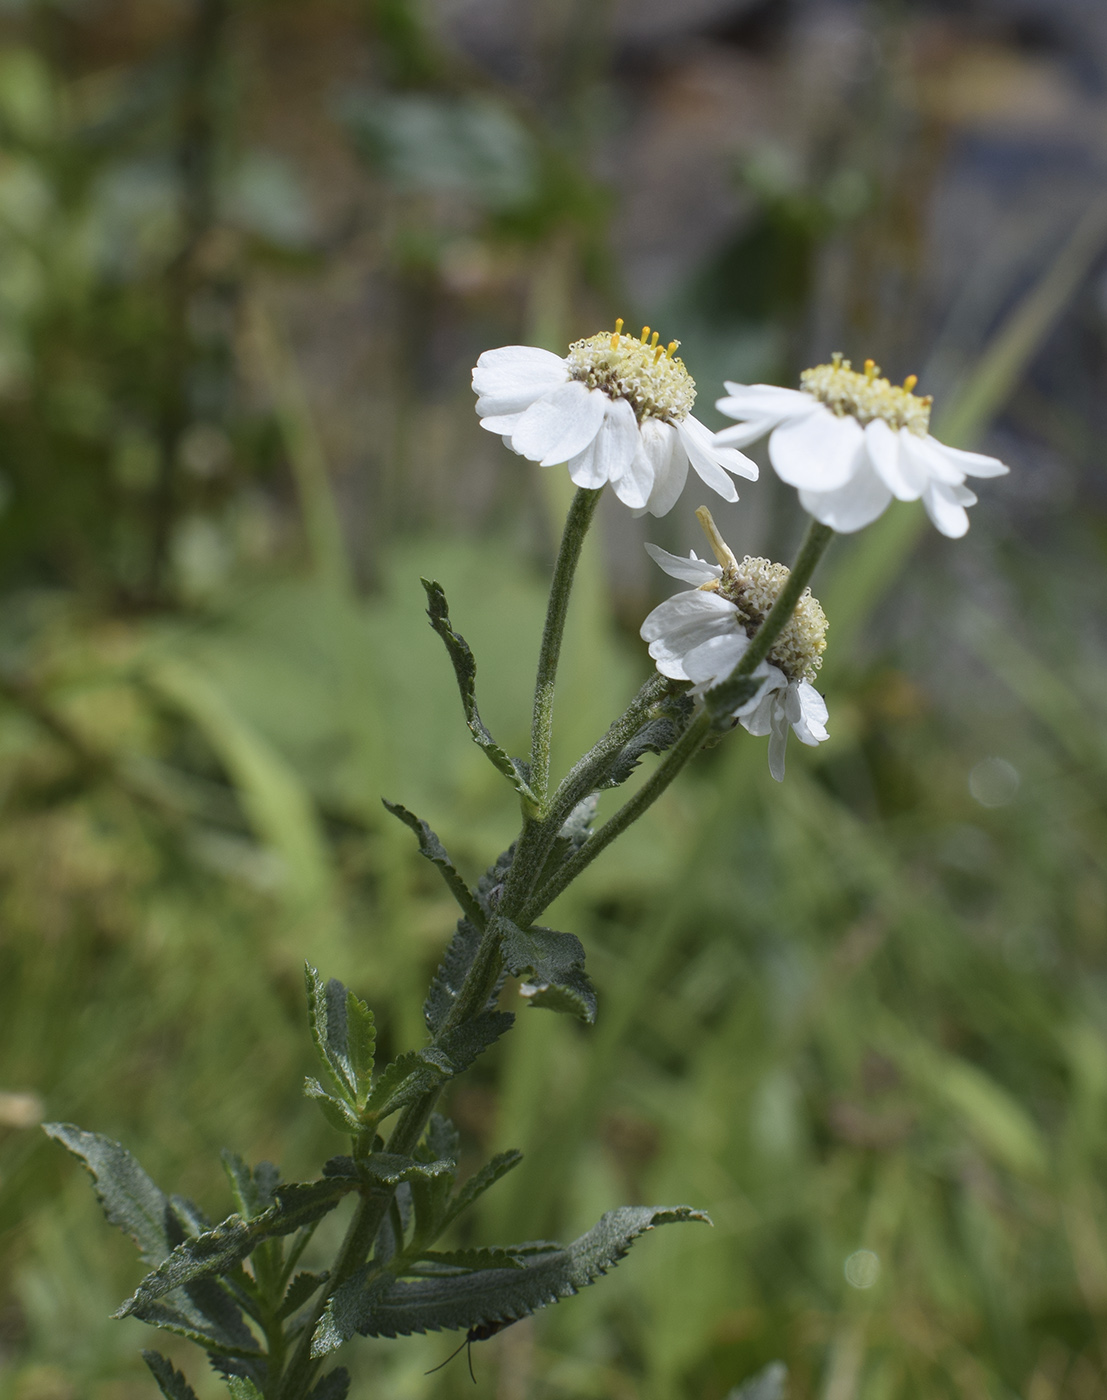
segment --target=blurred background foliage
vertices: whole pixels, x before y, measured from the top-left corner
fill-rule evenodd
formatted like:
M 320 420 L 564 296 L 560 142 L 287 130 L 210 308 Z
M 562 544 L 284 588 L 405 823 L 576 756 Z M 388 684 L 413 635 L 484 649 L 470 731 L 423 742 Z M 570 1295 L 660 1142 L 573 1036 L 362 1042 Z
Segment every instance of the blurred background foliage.
M 164 1185 L 229 1210 L 215 1155 L 224 1144 L 301 1174 L 339 1144 L 299 1095 L 308 1056 L 300 968 L 305 955 L 370 998 L 392 1047 L 419 1043 L 421 994 L 453 916 L 380 795 L 419 810 L 473 874 L 512 836 L 514 805 L 465 737 L 445 659 L 423 621 L 419 573 L 441 578 L 480 662 L 485 708 L 504 742 L 521 747 L 546 574 L 567 482 L 522 464 L 476 426 L 467 374 L 481 348 L 518 341 L 557 348 L 624 315 L 681 338 L 708 422 L 721 377 L 788 382 L 834 349 L 921 377 L 945 439 L 997 452 L 1014 471 L 985 492 L 966 541 L 942 541 L 906 506 L 836 547 L 817 586 L 831 619 L 831 744 L 792 754 L 784 786 L 769 781 L 762 743 L 741 735 L 712 751 L 553 913 L 584 937 L 602 1005 L 594 1031 L 530 1013 L 451 1100 L 470 1157 L 519 1145 L 528 1161 L 488 1199 L 479 1236 L 570 1234 L 622 1201 L 687 1200 L 712 1212 L 716 1230 L 662 1232 L 599 1288 L 474 1348 L 475 1391 L 460 1360 L 429 1378 L 449 1338 L 361 1346 L 356 1395 L 554 1400 L 716 1400 L 773 1357 L 788 1362 L 795 1400 L 1094 1400 L 1107 1392 L 1107 667 L 1102 608 L 1107 522 L 1107 10 L 1088 0 L 3 0 L 0 21 L 0 1394 L 7 1400 L 127 1400 L 150 1394 L 139 1324 L 106 1319 L 139 1276 L 128 1245 L 102 1224 L 86 1183 L 35 1128 L 44 1113 L 123 1138 Z M 611 509 L 586 561 L 558 710 L 563 764 L 600 732 L 646 668 L 636 626 L 666 585 L 646 568 L 643 524 Z M 717 515 L 737 548 L 787 558 L 800 530 L 794 500 L 768 475 Z M 693 492 L 647 536 L 683 551 L 696 542 Z

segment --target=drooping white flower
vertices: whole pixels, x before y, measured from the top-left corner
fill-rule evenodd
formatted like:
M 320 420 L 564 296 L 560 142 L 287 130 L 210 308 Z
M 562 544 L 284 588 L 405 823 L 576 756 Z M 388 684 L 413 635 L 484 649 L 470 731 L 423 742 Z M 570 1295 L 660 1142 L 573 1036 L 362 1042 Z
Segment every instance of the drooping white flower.
M 719 535 L 709 514 L 703 507 L 698 513 L 720 563 L 714 565 L 691 555 L 687 560 L 647 543 L 646 548 L 655 561 L 672 576 L 699 586 L 664 601 L 647 616 L 640 630 L 660 673 L 669 677 L 693 682 L 692 695 L 701 696 L 731 674 L 746 650 L 750 640 L 771 609 L 789 575 L 789 569 L 764 559 L 747 556 L 739 562 Z M 806 589 L 792 616 L 753 675 L 761 683 L 753 696 L 733 710 L 733 717 L 755 736 L 769 735 L 769 765 L 772 776 L 780 782 L 785 774 L 785 751 L 789 727 L 803 744 L 815 745 L 827 739 L 827 705 L 812 683 L 822 662 L 827 622 L 819 602 Z
M 877 518 L 893 499 L 922 501 L 935 527 L 947 537 L 958 538 L 968 530 L 967 508 L 978 499 L 964 484 L 966 476 L 995 477 L 1009 470 L 999 459 L 946 446 L 928 433 L 931 399 L 913 394 L 917 378 L 910 375 L 901 388 L 880 377 L 873 360 L 866 361 L 864 374 L 857 372 L 837 353 L 831 362 L 802 372 L 800 390 L 726 382 L 728 395 L 716 403 L 719 410 L 740 423 L 715 435 L 719 445 L 746 446 L 769 433 L 769 457 L 779 478 L 798 489 L 803 507 L 819 521 L 842 533 L 854 532 Z
M 679 498 L 690 464 L 703 481 L 726 500 L 738 500 L 729 472 L 755 481 L 758 466 L 736 449 L 715 444 L 711 431 L 691 414 L 696 385 L 675 352 L 678 341 L 662 347 L 646 326 L 640 339 L 622 334 L 620 319 L 614 333 L 604 332 L 574 343 L 565 359 L 537 347 L 509 346 L 483 352 L 473 372 L 472 382 L 483 427 L 500 435 L 513 451 L 544 466 L 567 463 L 571 479 L 580 487 L 599 488 L 609 481 L 620 500 L 638 513 L 666 514 Z

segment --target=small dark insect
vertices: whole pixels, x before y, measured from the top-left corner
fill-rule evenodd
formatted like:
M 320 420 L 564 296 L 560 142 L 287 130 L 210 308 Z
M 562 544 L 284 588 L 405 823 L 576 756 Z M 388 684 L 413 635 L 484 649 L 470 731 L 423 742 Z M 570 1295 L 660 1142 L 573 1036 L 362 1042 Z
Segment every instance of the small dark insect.
M 487 1340 L 513 1323 L 517 1318 L 479 1324 L 469 1329 L 465 1339 L 443 1362 L 425 1373 L 425 1375 L 433 1374 L 444 1367 L 458 1355 L 463 1348 L 468 1348 L 467 1358 L 470 1375 L 474 1385 L 476 1380 L 472 1365 L 471 1350 L 472 1343 Z

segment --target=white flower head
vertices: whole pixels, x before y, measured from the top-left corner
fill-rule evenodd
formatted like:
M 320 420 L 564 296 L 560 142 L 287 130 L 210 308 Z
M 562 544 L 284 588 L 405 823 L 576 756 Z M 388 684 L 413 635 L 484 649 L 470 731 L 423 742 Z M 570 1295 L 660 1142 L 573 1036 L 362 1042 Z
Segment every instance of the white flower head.
M 649 555 L 670 575 L 699 586 L 676 595 L 653 609 L 640 630 L 661 675 L 693 682 L 692 693 L 699 697 L 730 675 L 779 596 L 790 573 L 785 566 L 749 556 L 739 561 L 721 538 L 707 509 L 697 511 L 719 564 L 713 565 L 692 555 L 687 560 L 647 543 Z M 803 744 L 815 745 L 827 739 L 825 702 L 812 683 L 822 663 L 827 623 L 822 607 L 808 589 L 753 677 L 762 682 L 754 695 L 734 710 L 732 716 L 754 735 L 770 735 L 769 762 L 771 775 L 779 782 L 784 777 L 786 744 L 789 727 Z
M 609 481 L 620 500 L 638 513 L 666 514 L 678 500 L 691 465 L 703 481 L 726 500 L 738 500 L 730 473 L 756 480 L 758 466 L 736 449 L 716 444 L 710 430 L 691 414 L 696 387 L 682 361 L 674 354 L 679 342 L 658 345 L 659 335 L 645 327 L 639 339 L 623 334 L 621 319 L 613 332 L 602 332 L 574 343 L 565 359 L 537 347 L 507 346 L 482 353 L 471 378 L 482 427 L 499 434 L 513 451 L 544 466 L 567 463 L 571 479 L 580 487 L 599 488 Z
M 842 533 L 854 532 L 877 518 L 893 499 L 922 501 L 935 527 L 947 537 L 958 538 L 968 530 L 967 508 L 978 499 L 964 484 L 966 476 L 991 477 L 1007 474 L 1008 468 L 998 459 L 945 446 L 928 433 L 931 399 L 913 394 L 917 378 L 910 375 L 901 387 L 890 383 L 868 359 L 863 373 L 852 370 L 850 361 L 835 353 L 831 362 L 802 372 L 800 391 L 767 385 L 726 384 L 728 395 L 716 403 L 719 410 L 740 423 L 715 435 L 720 445 L 744 446 L 769 433 L 769 457 L 779 478 L 798 489 L 803 507 L 820 522 Z

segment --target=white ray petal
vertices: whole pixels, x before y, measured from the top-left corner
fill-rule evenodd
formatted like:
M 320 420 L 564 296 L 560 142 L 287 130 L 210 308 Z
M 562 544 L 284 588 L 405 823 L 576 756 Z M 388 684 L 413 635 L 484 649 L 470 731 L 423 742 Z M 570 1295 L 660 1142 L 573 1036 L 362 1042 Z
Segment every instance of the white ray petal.
M 892 499 L 892 493 L 870 464 L 866 456 L 863 466 L 845 485 L 834 491 L 820 492 L 801 490 L 799 494 L 802 507 L 819 521 L 840 533 L 851 533 L 864 527 L 882 514 Z
M 644 547 L 650 556 L 669 576 L 698 585 L 721 577 L 722 571 L 721 566 L 699 558 L 694 553 L 689 557 L 677 556 L 652 543 L 647 542 Z
M 524 412 L 512 435 L 514 447 L 524 456 L 545 466 L 566 462 L 581 453 L 594 439 L 604 421 L 606 406 L 609 401 L 601 389 L 590 390 L 580 381 L 570 381 L 545 394 Z
M 568 380 L 568 368 L 565 360 L 541 348 L 525 346 L 508 346 L 484 352 L 480 357 L 472 375 L 472 387 L 480 398 L 477 410 L 483 417 L 523 411 L 542 395 Z
M 943 482 L 934 481 L 930 483 L 923 497 L 923 501 L 928 514 L 936 527 L 941 533 L 949 538 L 960 538 L 968 531 L 969 523 L 965 508 L 955 495 L 956 487 Z
M 829 492 L 843 486 L 856 471 L 862 456 L 864 432 L 853 417 L 838 417 L 820 404 L 817 411 L 784 423 L 774 430 L 769 442 L 769 456 L 778 476 L 787 483 L 802 490 Z
M 981 478 L 988 478 L 1008 474 L 1010 468 L 1000 460 L 989 456 L 951 447 L 929 437 L 928 441 L 933 444 L 963 473 Z
M 688 461 L 674 426 L 648 417 L 640 427 L 640 454 L 646 458 L 653 475 L 653 482 L 644 510 L 636 513 L 641 514 L 647 511 L 657 517 L 667 514 L 679 498 L 687 479 Z
M 801 391 L 767 384 L 747 385 L 725 381 L 727 395 L 717 400 L 716 406 L 720 412 L 737 419 L 766 418 L 778 423 L 788 418 L 804 416 L 820 406 L 814 396 Z
M 925 486 L 925 478 L 921 479 L 910 457 L 902 451 L 899 434 L 882 419 L 874 419 L 865 428 L 865 444 L 869 459 L 879 476 L 897 499 L 908 501 L 917 500 Z
M 604 419 L 593 440 L 584 451 L 568 463 L 570 478 L 579 486 L 598 487 L 609 481 L 615 484 L 618 496 L 626 504 L 638 507 L 645 506 L 646 493 L 635 490 L 633 481 L 629 482 L 631 500 L 619 489 L 625 471 L 636 454 L 639 444 L 638 425 L 632 408 L 625 399 L 605 400 Z

